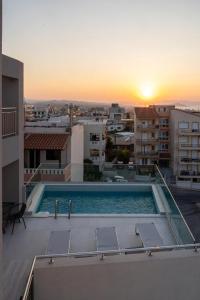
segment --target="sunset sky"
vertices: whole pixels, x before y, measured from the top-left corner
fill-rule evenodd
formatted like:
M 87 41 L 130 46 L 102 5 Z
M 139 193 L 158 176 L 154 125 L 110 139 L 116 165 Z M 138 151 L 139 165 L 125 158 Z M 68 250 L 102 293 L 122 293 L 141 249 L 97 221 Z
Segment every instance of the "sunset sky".
M 169 101 L 183 103 L 190 100 L 194 102 L 200 100 L 200 0 L 194 0 L 58 0 L 3 0 L 3 53 L 16 58 L 24 62 L 25 70 L 25 97 L 30 99 L 59 99 L 96 101 L 109 102 L 114 101 L 133 104 L 159 103 Z

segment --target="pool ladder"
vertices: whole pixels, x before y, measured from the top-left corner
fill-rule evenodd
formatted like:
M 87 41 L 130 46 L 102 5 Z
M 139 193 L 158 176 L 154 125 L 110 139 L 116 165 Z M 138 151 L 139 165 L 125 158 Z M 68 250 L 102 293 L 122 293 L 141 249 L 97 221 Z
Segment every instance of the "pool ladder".
M 57 219 L 58 208 L 59 204 L 59 200 L 55 200 L 54 209 L 54 218 Z M 71 217 L 72 209 L 72 200 L 69 200 L 68 205 L 68 219 L 72 218 Z
M 72 207 L 72 200 L 69 200 L 68 205 L 68 219 L 72 218 L 71 217 Z
M 55 200 L 54 211 L 54 218 L 57 219 L 57 214 L 58 210 L 59 200 Z

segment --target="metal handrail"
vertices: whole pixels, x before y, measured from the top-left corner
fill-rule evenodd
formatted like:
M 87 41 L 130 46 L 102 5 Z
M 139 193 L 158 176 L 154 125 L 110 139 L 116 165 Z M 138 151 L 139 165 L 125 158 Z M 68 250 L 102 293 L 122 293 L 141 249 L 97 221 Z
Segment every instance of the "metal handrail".
M 112 254 L 133 254 L 144 253 L 148 254 L 148 256 L 154 252 L 168 251 L 173 250 L 179 250 L 184 249 L 186 250 L 193 249 L 196 253 L 200 247 L 200 243 L 193 244 L 179 245 L 164 246 L 158 247 L 149 247 L 141 248 L 125 249 L 115 250 L 99 251 L 85 252 L 69 253 L 59 254 L 47 255 L 43 255 L 35 256 L 35 257 L 33 261 L 24 293 L 20 300 L 27 300 L 29 295 L 30 288 L 33 278 L 34 272 L 34 268 L 37 260 L 44 259 L 50 259 L 52 263 L 54 257 L 55 258 L 71 258 L 69 257 L 76 258 L 90 256 L 100 256 L 100 261 L 105 256 L 103 255 Z
M 188 225 L 185 220 L 185 219 L 182 214 L 172 194 L 168 186 L 168 185 L 165 180 L 157 165 L 155 165 L 158 172 L 168 191 L 178 211 L 183 220 L 184 223 L 190 234 L 192 238 L 194 243 L 196 242 L 194 237 Z
M 34 270 L 35 265 L 37 258 L 37 256 L 35 256 L 32 263 L 30 272 L 28 278 L 24 293 L 22 297 L 20 297 L 20 300 L 28 300 L 30 288 L 32 283 Z

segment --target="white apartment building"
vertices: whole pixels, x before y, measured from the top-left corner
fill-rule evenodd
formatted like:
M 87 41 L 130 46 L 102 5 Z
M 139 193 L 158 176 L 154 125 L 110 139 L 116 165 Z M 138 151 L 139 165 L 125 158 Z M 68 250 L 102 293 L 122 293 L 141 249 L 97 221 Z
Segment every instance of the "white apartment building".
M 192 188 L 200 189 L 200 114 L 196 112 L 189 111 L 185 111 L 176 109 L 171 111 L 170 124 L 170 132 L 172 148 L 172 162 L 173 172 L 176 177 L 176 182 L 178 186 Z
M 88 159 L 92 161 L 95 165 L 100 165 L 104 163 L 105 161 L 105 153 L 106 139 L 105 141 L 106 133 L 106 121 L 85 120 L 79 121 L 79 123 L 83 125 L 84 131 L 84 159 Z
M 4 55 L 2 57 L 2 132 L 2 161 L 1 165 L 2 175 L 2 193 L 3 215 L 8 204 L 12 202 L 19 203 L 23 201 L 24 197 L 23 162 L 24 158 L 23 151 L 24 147 L 23 136 L 24 119 L 23 102 L 23 64 L 20 62 Z
M 35 105 L 34 106 L 33 113 L 35 121 L 36 120 L 47 120 L 49 116 L 49 106 Z

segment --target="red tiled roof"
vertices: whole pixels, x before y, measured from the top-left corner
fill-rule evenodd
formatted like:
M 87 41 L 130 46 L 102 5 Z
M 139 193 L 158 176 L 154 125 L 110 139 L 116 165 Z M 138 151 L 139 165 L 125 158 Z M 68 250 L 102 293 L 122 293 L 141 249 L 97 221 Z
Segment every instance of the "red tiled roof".
M 62 150 L 65 148 L 69 134 L 26 134 L 24 140 L 24 148 L 27 149 L 50 150 Z
M 153 119 L 158 117 L 158 113 L 156 112 L 155 108 L 145 107 L 135 107 L 135 113 L 137 118 L 140 119 L 145 119 L 143 120 L 149 119 Z

